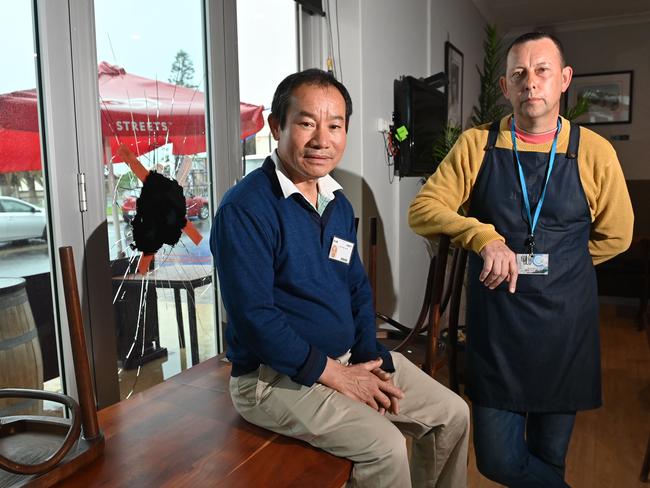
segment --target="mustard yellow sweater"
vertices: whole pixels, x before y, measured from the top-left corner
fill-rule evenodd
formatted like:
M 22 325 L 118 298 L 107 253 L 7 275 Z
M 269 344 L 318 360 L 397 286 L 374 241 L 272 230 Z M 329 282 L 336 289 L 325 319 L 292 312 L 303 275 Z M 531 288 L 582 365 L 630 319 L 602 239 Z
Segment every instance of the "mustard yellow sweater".
M 410 205 L 409 214 L 409 224 L 416 233 L 430 238 L 440 234 L 448 234 L 453 242 L 477 253 L 490 241 L 505 240 L 495 229 L 493 225 L 460 215 L 457 210 L 462 207 L 466 215 L 469 210 L 471 193 L 484 157 L 489 130 L 489 123 L 464 132 L 437 170 L 428 180 Z M 581 180 L 591 213 L 592 225 L 589 248 L 594 264 L 599 264 L 626 250 L 631 243 L 633 226 L 633 212 L 624 177 L 615 151 L 609 142 L 591 130 L 580 127 L 580 142 L 577 161 Z M 501 120 L 496 147 L 513 149 L 508 123 L 510 115 Z M 568 145 L 570 128 L 570 122 L 562 117 L 562 127 L 558 139 L 557 153 L 565 153 Z M 533 144 L 517 141 L 517 151 L 549 152 L 552 142 Z

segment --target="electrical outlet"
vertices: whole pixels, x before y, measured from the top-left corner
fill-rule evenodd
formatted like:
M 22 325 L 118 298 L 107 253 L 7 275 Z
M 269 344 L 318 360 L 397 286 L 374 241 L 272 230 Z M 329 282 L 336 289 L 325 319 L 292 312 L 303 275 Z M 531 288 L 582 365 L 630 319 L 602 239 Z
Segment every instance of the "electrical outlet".
M 388 133 L 389 131 L 389 122 L 383 118 L 379 118 L 378 120 L 377 118 L 377 131 L 381 133 Z

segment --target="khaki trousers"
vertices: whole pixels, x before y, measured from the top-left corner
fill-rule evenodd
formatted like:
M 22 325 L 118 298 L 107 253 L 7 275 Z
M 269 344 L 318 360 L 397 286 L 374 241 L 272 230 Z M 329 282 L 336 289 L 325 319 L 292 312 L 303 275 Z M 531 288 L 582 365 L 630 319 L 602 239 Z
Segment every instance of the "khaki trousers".
M 396 370 L 392 380 L 406 395 L 400 402 L 400 414 L 383 416 L 368 406 L 319 383 L 306 387 L 264 365 L 254 372 L 230 379 L 230 390 L 235 408 L 249 422 L 275 432 L 305 441 L 336 456 L 348 458 L 355 463 L 348 487 L 438 487 L 461 488 L 466 486 L 469 415 L 468 406 L 460 397 L 431 378 L 399 353 L 391 353 Z M 413 438 L 411 465 L 410 471 L 404 434 Z

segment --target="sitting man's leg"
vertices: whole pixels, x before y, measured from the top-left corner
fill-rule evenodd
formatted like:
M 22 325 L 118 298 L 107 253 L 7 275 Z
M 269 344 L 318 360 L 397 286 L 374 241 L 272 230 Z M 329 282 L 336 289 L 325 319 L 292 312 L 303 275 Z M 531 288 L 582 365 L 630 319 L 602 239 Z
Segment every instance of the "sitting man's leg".
M 387 418 L 366 405 L 343 395 L 321 384 L 314 384 L 311 388 L 301 385 L 265 366 L 261 366 L 260 371 L 231 379 L 230 388 L 234 406 L 245 419 L 254 424 L 284 435 L 303 440 L 336 456 L 348 458 L 354 462 L 351 485 L 361 487 L 392 487 L 407 488 L 411 486 L 405 437 Z
M 412 470 L 414 486 L 464 487 L 466 483 L 469 414 L 467 404 L 458 396 L 432 379 L 400 354 L 393 353 L 396 370 L 392 380 L 406 395 L 400 402 L 400 414 L 383 416 L 368 406 L 345 396 L 321 384 L 305 387 L 265 366 L 257 372 L 231 379 L 230 389 L 235 407 L 245 419 L 264 428 L 305 441 L 337 456 L 348 458 L 354 462 L 351 486 L 410 487 L 411 482 L 405 438 L 398 428 L 414 438 Z
M 411 469 L 413 486 L 463 487 L 467 485 L 467 456 L 469 429 L 469 409 L 467 404 L 462 398 L 433 379 L 399 353 L 392 353 L 396 371 L 392 380 L 404 393 L 405 397 L 400 402 L 400 415 L 386 415 L 392 421 L 406 434 L 413 438 Z

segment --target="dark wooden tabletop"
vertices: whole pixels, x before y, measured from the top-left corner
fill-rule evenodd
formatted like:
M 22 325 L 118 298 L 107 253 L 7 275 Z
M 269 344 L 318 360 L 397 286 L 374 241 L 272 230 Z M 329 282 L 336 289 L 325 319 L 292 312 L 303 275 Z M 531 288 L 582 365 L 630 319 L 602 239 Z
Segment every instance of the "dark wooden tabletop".
M 348 478 L 351 468 L 350 462 L 313 448 L 305 443 L 274 434 L 244 421 L 233 408 L 228 390 L 230 365 L 217 358 L 212 358 L 177 375 L 131 398 L 100 411 L 98 417 L 106 439 L 106 447 L 104 456 L 56 486 L 60 487 L 207 487 L 216 486 L 239 487 L 341 487 Z

